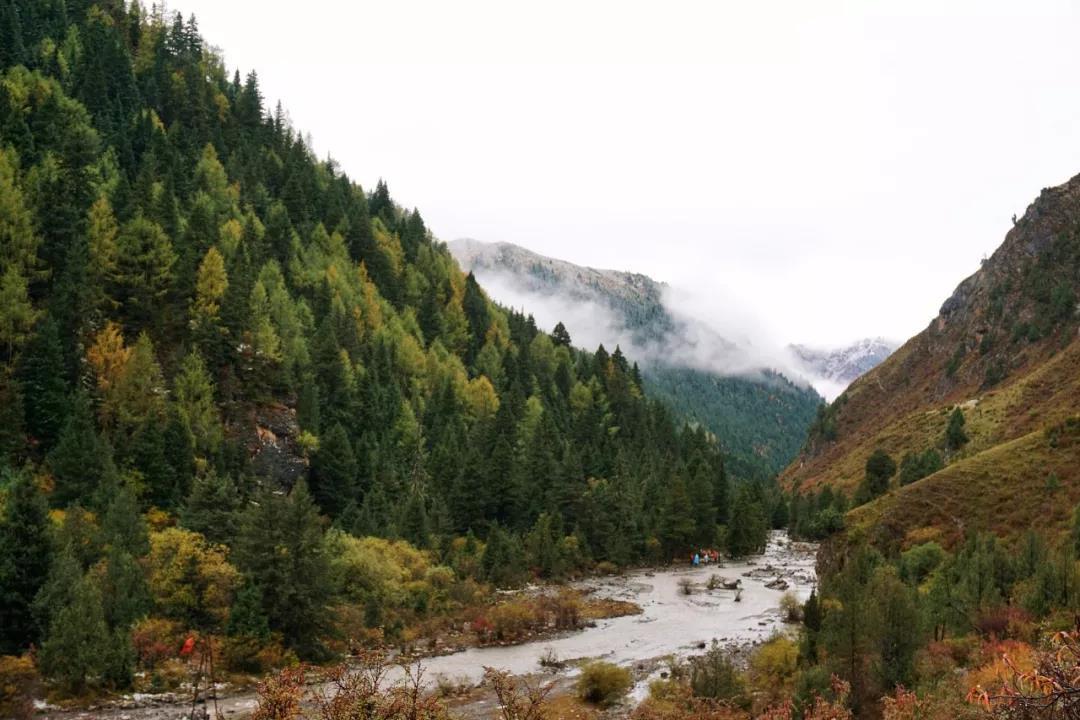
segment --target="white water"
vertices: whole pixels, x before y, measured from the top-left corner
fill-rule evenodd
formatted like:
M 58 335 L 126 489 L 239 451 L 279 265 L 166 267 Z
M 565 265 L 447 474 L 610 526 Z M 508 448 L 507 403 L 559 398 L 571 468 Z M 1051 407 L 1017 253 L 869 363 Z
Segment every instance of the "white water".
M 701 652 L 701 643 L 742 644 L 766 640 L 783 626 L 778 605 L 784 592 L 792 592 L 805 601 L 815 583 L 814 546 L 789 542 L 784 532 L 773 532 L 765 554 L 743 561 L 693 568 L 634 573 L 624 577 L 604 578 L 583 583 L 579 587 L 595 588 L 598 595 L 637 603 L 644 611 L 639 615 L 603 620 L 593 627 L 559 638 L 530 642 L 516 646 L 474 648 L 450 655 L 424 659 L 425 677 L 478 682 L 486 665 L 519 675 L 539 672 L 538 658 L 550 647 L 559 660 L 600 659 L 622 665 L 670 655 L 681 657 Z M 741 602 L 735 602 L 735 590 L 706 590 L 705 585 L 711 574 L 742 581 Z M 765 583 L 782 576 L 790 585 L 787 591 L 766 588 Z M 677 583 L 687 577 L 697 584 L 692 595 L 685 595 Z

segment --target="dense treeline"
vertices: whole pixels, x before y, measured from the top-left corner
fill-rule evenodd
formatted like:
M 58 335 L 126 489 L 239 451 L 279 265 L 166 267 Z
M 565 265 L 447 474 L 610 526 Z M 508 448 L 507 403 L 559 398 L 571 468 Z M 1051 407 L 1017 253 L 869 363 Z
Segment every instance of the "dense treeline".
M 265 648 L 317 658 L 346 625 L 393 633 L 409 619 L 470 602 L 477 582 L 504 586 L 534 575 L 555 576 L 603 562 L 621 564 L 683 556 L 693 546 L 720 543 L 727 523 L 734 553 L 761 548 L 777 500 L 758 484 L 730 491 L 720 450 L 703 431 L 680 430 L 663 406 L 644 397 L 639 370 L 618 352 L 574 350 L 568 336 L 542 333 L 529 317 L 496 307 L 432 237 L 419 213 L 397 207 L 383 183 L 366 193 L 329 160 L 319 161 L 279 108 L 266 111 L 255 74 L 227 76 L 222 59 L 204 46 L 193 19 L 171 18 L 122 2 L 4 0 L 0 5 L 0 450 L 3 514 L 0 523 L 0 653 L 38 647 L 41 669 L 77 690 L 92 682 L 124 686 L 136 663 L 153 668 L 157 651 L 188 630 L 229 636 L 237 665 L 274 663 Z M 378 537 L 400 541 L 391 560 Z
M 677 416 L 701 425 L 722 439 L 729 474 L 734 478 L 770 481 L 794 459 L 803 445 L 807 429 L 814 422 L 821 398 L 810 388 L 799 387 L 777 373 L 762 370 L 759 375 L 722 377 L 691 368 L 652 365 L 644 369 L 645 388 L 650 395 L 664 401 Z

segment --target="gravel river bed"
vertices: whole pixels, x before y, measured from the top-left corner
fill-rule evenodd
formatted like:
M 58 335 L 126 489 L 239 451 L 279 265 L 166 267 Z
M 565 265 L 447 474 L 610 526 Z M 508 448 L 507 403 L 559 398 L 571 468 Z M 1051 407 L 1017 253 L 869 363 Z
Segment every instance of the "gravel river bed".
M 433 685 L 440 677 L 457 685 L 475 684 L 481 679 L 485 665 L 520 675 L 541 673 L 540 657 L 556 657 L 565 666 L 550 676 L 564 687 L 577 672 L 577 660 L 599 659 L 633 668 L 637 682 L 631 696 L 637 700 L 645 696 L 649 680 L 659 675 L 667 657 L 684 658 L 701 653 L 714 640 L 738 652 L 765 640 L 784 627 L 779 602 L 786 591 L 805 601 L 815 584 L 815 545 L 790 541 L 784 532 L 774 531 L 764 554 L 747 559 L 703 566 L 634 571 L 621 576 L 607 576 L 579 582 L 576 587 L 599 596 L 636 603 L 643 611 L 639 614 L 598 621 L 595 626 L 561 636 L 510 646 L 472 648 L 423 660 L 424 676 Z M 172 720 L 190 716 L 191 704 L 172 697 L 140 696 L 115 705 L 83 711 L 58 711 L 43 706 L 37 717 L 74 719 L 92 718 L 112 720 Z M 244 693 L 218 698 L 219 711 L 227 718 L 244 718 L 255 706 L 254 694 Z M 467 705 L 454 710 L 467 717 L 483 717 L 494 709 L 493 698 L 480 693 Z M 739 590 L 707 587 L 713 574 L 730 583 L 739 580 Z M 691 582 L 691 594 L 684 593 L 685 581 Z

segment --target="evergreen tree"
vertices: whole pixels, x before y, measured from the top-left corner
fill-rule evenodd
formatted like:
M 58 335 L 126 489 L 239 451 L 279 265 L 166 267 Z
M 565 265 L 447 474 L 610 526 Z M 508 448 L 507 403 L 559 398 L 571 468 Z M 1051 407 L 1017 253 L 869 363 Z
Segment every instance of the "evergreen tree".
M 211 364 L 217 366 L 225 361 L 226 349 L 223 344 L 226 340 L 226 330 L 221 321 L 221 304 L 229 285 L 224 259 L 216 246 L 210 246 L 199 265 L 196 279 L 194 300 L 191 307 L 190 324 L 195 340 L 205 356 L 211 359 Z
M 969 439 L 964 429 L 966 421 L 962 409 L 957 406 L 950 415 L 945 434 L 945 444 L 948 449 L 955 452 L 961 448 L 967 443 Z
M 55 444 L 67 414 L 69 389 L 66 381 L 67 373 L 57 322 L 47 317 L 38 327 L 33 339 L 29 342 L 21 358 L 20 378 L 22 391 L 31 401 L 25 405 L 25 428 L 37 441 L 42 448 L 49 449 Z
M 101 195 L 90 208 L 88 219 L 88 259 L 84 293 L 85 310 L 89 316 L 87 320 L 93 328 L 102 317 L 117 308 L 116 303 L 110 295 L 111 288 L 117 277 L 118 249 L 116 241 L 118 229 L 112 206 L 107 196 Z
M 727 551 L 733 556 L 738 557 L 760 552 L 764 550 L 768 537 L 768 526 L 765 514 L 760 501 L 755 497 L 751 488 L 744 486 L 737 493 L 735 502 L 732 508 L 727 537 Z
M 46 502 L 27 471 L 10 473 L 4 479 L 7 486 L 0 517 L 0 627 L 4 628 L 0 636 L 0 654 L 17 654 L 31 643 L 37 642 L 39 636 L 32 610 L 33 601 L 48 577 L 50 563 L 49 526 Z
M 143 569 L 129 552 L 119 547 L 114 546 L 110 549 L 106 561 L 106 570 L 103 580 L 103 611 L 107 626 L 116 633 L 125 634 L 129 632 L 133 623 L 147 615 L 151 608 L 151 598 Z
M 329 564 L 317 508 L 304 483 L 300 481 L 286 497 L 265 493 L 243 513 L 235 549 L 236 561 L 247 577 L 257 581 L 263 589 L 262 606 L 272 629 L 281 633 L 285 642 L 304 658 L 317 658 L 326 654 L 322 641 L 328 619 L 327 607 L 331 592 Z
M 411 490 L 403 511 L 401 526 L 402 537 L 415 546 L 421 548 L 428 548 L 431 544 L 431 530 L 423 490 L 415 483 Z
M 561 576 L 563 572 L 563 563 L 558 543 L 560 532 L 558 532 L 551 516 L 543 512 L 537 519 L 528 536 L 526 544 L 530 566 L 536 569 L 540 576 L 546 578 L 556 578 Z
M 48 457 L 48 463 L 55 480 L 55 489 L 51 498 L 54 505 L 62 507 L 73 502 L 93 504 L 96 491 L 106 483 L 114 481 L 116 472 L 112 459 L 112 452 L 107 442 L 98 435 L 86 393 L 77 392 L 71 403 L 71 410 L 60 434 L 57 444 Z
M 661 530 L 661 539 L 668 556 L 682 556 L 692 549 L 698 529 L 694 516 L 692 500 L 687 489 L 686 484 L 681 475 L 676 475 L 672 482 L 662 513 Z
M 0 274 L 0 350 L 3 354 L 0 358 L 5 357 L 10 358 L 29 339 L 33 327 L 39 316 L 31 302 L 27 280 L 16 267 L 10 266 Z
M 0 366 L 0 465 L 15 465 L 25 446 L 24 415 L 24 407 L 21 383 L 11 372 Z
M 160 322 L 163 303 L 172 281 L 172 267 L 176 259 L 171 242 L 160 225 L 144 217 L 137 217 L 122 226 L 117 237 L 117 256 L 113 298 L 123 309 L 129 327 L 139 331 Z
M 572 343 L 570 335 L 565 326 L 562 322 L 558 322 L 552 332 L 552 340 L 556 345 L 570 348 Z
M 87 575 L 74 584 L 69 600 L 55 612 L 40 653 L 40 664 L 43 671 L 63 683 L 66 688 L 74 692 L 81 692 L 89 681 L 100 675 L 105 669 L 105 659 L 108 653 L 111 639 L 105 622 L 101 592 L 91 577 Z
M 312 494 L 322 510 L 332 516 L 337 516 L 355 495 L 358 469 L 355 457 L 345 429 L 341 424 L 337 422 L 320 441 L 320 446 L 315 456 L 312 468 Z
M 504 531 L 500 526 L 496 525 L 491 528 L 481 559 L 480 564 L 484 578 L 497 587 L 512 587 L 518 584 L 522 576 L 523 555 L 520 547 L 513 536 Z
M 102 534 L 106 545 L 115 550 L 127 553 L 135 558 L 144 555 L 149 551 L 149 542 L 146 525 L 139 511 L 137 500 L 133 492 L 127 485 L 110 483 L 102 488 L 103 492 L 101 496 L 107 498 L 104 504 L 106 508 L 102 523 Z
M 202 358 L 198 353 L 193 351 L 186 356 L 174 381 L 174 389 L 179 417 L 192 439 L 195 453 L 203 458 L 212 458 L 220 449 L 223 437 L 219 413 L 215 403 L 213 385 Z
M 245 638 L 264 640 L 270 637 L 270 630 L 267 618 L 262 609 L 262 602 L 263 594 L 259 586 L 250 580 L 246 580 L 237 593 L 229 614 L 229 618 L 225 628 L 226 634 L 232 637 Z
M 237 526 L 237 516 L 240 506 L 240 498 L 236 485 L 228 475 L 219 474 L 215 469 L 211 468 L 195 479 L 190 493 L 180 513 L 181 524 L 186 528 L 199 533 L 212 542 L 222 544 L 230 544 L 235 537 Z
M 876 449 L 866 461 L 864 478 L 860 483 L 854 496 L 854 504 L 859 505 L 864 504 L 883 494 L 888 490 L 889 480 L 896 471 L 896 465 L 889 455 L 880 449 Z
M 868 587 L 868 595 L 875 603 L 873 625 L 876 629 L 876 640 L 879 663 L 878 673 L 882 689 L 886 691 L 899 685 L 910 686 L 914 670 L 914 656 L 921 644 L 919 615 L 913 590 L 900 580 L 894 567 L 882 567 L 877 570 Z

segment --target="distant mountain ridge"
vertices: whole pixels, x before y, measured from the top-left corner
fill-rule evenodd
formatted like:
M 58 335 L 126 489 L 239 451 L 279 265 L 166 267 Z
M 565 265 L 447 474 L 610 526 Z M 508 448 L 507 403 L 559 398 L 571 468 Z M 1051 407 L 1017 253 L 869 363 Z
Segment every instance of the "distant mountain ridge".
M 750 367 L 741 348 L 703 324 L 679 315 L 663 304 L 667 285 L 642 274 L 590 268 L 541 255 L 509 243 L 485 243 L 463 238 L 447 244 L 464 271 L 471 272 L 496 300 L 513 305 L 521 304 L 542 326 L 564 321 L 576 344 L 587 347 L 600 343 L 620 346 L 630 360 L 640 362 L 648 391 L 668 403 L 679 415 L 712 431 L 727 449 L 732 473 L 744 477 L 766 477 L 777 473 L 798 451 L 822 398 L 816 392 L 767 367 Z M 731 373 L 708 368 L 732 367 Z
M 861 339 L 849 345 L 836 348 L 822 348 L 793 343 L 789 348 L 795 359 L 809 377 L 815 380 L 815 386 L 828 397 L 835 397 L 858 378 L 878 365 L 896 350 L 899 344 L 879 337 Z

